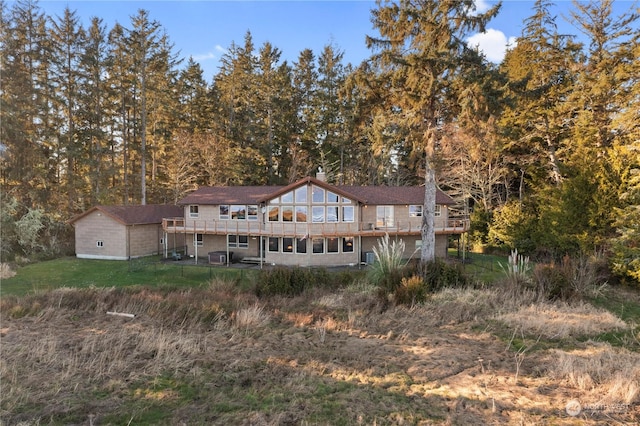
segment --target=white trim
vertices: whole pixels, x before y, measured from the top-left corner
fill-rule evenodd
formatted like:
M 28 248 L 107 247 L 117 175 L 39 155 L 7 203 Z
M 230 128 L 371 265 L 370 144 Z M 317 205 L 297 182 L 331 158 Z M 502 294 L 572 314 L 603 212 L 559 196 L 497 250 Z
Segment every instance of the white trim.
M 80 259 L 85 259 L 106 260 L 128 260 L 128 257 L 124 256 L 113 256 L 101 255 L 81 254 L 77 254 L 76 257 Z

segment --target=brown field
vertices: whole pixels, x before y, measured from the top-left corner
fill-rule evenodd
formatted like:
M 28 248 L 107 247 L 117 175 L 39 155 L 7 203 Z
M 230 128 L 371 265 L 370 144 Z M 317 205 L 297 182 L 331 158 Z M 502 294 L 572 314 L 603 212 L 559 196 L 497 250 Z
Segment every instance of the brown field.
M 258 299 L 253 294 L 239 292 L 229 282 L 213 281 L 209 288 L 171 291 L 148 288 L 72 290 L 63 289 L 21 298 L 4 296 L 1 307 L 1 425 L 70 424 L 84 425 L 197 424 L 275 425 L 544 424 L 637 424 L 640 420 L 640 360 L 638 327 L 587 303 L 536 303 L 525 295 L 514 299 L 497 290 L 443 290 L 422 306 L 382 308 L 371 287 L 360 283 L 339 291 L 311 291 L 299 297 Z M 640 306 L 638 293 L 627 292 L 623 299 Z M 106 312 L 135 313 L 134 319 L 110 314 Z M 567 408 L 579 408 L 569 416 Z

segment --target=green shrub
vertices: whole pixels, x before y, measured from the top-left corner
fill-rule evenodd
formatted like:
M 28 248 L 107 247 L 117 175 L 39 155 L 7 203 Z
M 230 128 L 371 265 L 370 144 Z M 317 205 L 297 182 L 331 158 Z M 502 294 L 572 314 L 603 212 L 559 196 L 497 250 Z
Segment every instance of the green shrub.
M 337 288 L 344 287 L 351 284 L 358 274 L 347 271 L 333 273 L 328 271 L 324 268 L 311 268 L 278 266 L 260 271 L 255 288 L 256 295 L 260 297 L 267 296 L 278 295 L 290 297 L 300 295 L 306 290 L 314 287 Z
M 541 299 L 570 301 L 576 299 L 582 299 L 596 294 L 606 283 L 609 276 L 607 269 L 603 267 L 603 260 L 597 257 L 582 257 L 574 258 L 565 255 L 560 264 L 554 263 L 536 265 L 534 269 L 532 279 L 534 288 Z
M 435 292 L 445 288 L 456 288 L 468 286 L 469 282 L 467 277 L 459 264 L 451 264 L 439 259 L 432 260 L 425 265 L 421 266 L 423 272 L 422 276 L 429 292 Z

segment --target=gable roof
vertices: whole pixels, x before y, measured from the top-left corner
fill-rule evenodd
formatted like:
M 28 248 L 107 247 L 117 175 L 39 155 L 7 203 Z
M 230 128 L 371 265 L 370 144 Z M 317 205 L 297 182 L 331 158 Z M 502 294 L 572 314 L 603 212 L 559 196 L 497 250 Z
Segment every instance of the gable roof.
M 400 186 L 396 187 L 384 186 L 336 186 L 344 192 L 361 201 L 362 203 L 372 205 L 388 205 L 424 204 L 425 188 L 422 186 Z M 454 200 L 449 196 L 439 189 L 436 190 L 436 204 L 446 205 L 455 204 Z
M 109 206 L 101 205 L 95 206 L 84 212 L 76 216 L 68 222 L 72 224 L 94 212 L 98 211 L 125 225 L 161 224 L 163 218 L 176 217 L 182 217 L 184 214 L 183 208 L 179 206 L 153 204 L 151 205 L 115 205 Z
M 178 202 L 179 205 L 197 204 L 204 205 L 233 204 L 257 204 L 263 199 L 280 190 L 283 186 L 228 186 L 224 187 L 201 187 L 190 194 Z
M 360 186 L 332 185 L 312 177 L 306 177 L 294 183 L 284 186 L 239 186 L 217 187 L 201 187 L 181 200 L 178 204 L 183 205 L 193 204 L 206 205 L 233 204 L 258 204 L 267 202 L 272 199 L 303 185 L 311 183 L 336 193 L 341 196 L 352 199 L 364 204 L 375 205 L 393 205 L 422 204 L 424 200 L 424 186 L 399 187 L 381 186 Z M 436 193 L 436 204 L 449 205 L 455 203 L 452 198 L 438 189 Z

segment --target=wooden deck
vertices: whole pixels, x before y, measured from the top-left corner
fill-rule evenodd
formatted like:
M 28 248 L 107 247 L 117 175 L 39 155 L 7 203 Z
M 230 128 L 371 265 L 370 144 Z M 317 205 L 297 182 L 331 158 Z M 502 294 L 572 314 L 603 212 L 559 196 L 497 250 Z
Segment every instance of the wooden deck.
M 163 220 L 163 230 L 170 234 L 190 234 L 227 235 L 272 236 L 328 237 L 347 236 L 378 237 L 386 235 L 420 235 L 421 228 L 410 223 L 397 222 L 393 227 L 378 228 L 368 223 L 347 223 L 343 222 L 333 223 L 294 223 L 270 222 L 263 224 L 259 222 L 241 221 L 214 221 L 192 220 L 188 223 L 182 218 L 168 218 Z M 469 230 L 469 219 L 450 219 L 445 223 L 435 224 L 435 234 L 461 234 Z

